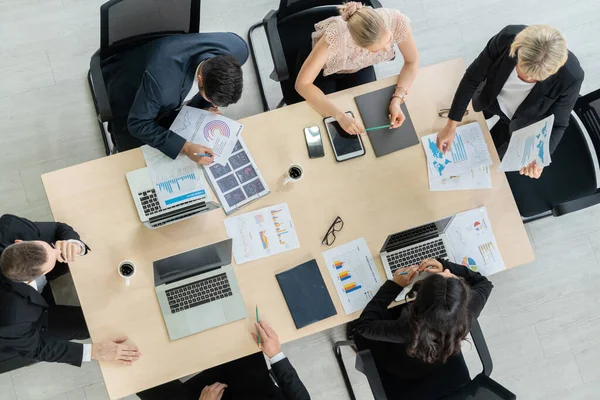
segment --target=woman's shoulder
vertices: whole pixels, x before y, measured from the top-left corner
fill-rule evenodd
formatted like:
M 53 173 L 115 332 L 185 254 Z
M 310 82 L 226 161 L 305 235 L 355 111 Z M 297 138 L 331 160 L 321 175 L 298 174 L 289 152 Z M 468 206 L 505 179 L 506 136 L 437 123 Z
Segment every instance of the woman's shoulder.
M 406 39 L 408 33 L 410 29 L 410 18 L 398 10 L 390 8 L 379 8 L 375 10 L 385 19 L 393 33 L 396 42 L 400 42 Z

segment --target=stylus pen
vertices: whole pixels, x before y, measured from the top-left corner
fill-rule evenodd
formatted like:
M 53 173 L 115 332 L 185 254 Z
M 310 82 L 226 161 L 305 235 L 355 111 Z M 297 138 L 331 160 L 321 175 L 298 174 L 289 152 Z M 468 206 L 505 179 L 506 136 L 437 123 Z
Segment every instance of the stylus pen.
M 378 126 L 364 129 L 366 130 L 364 131 L 368 131 L 382 129 L 391 127 L 391 124 L 387 124 L 389 125 Z
M 397 275 L 406 275 L 410 272 L 401 272 Z M 429 266 L 425 268 L 430 269 L 434 267 L 432 266 Z
M 194 156 L 203 157 L 211 157 L 212 155 L 213 154 L 205 153 L 194 153 Z
M 257 328 L 257 340 L 259 346 L 261 343 L 260 329 L 259 331 Z M 256 323 L 259 323 L 259 316 L 258 311 L 258 307 L 256 304 Z

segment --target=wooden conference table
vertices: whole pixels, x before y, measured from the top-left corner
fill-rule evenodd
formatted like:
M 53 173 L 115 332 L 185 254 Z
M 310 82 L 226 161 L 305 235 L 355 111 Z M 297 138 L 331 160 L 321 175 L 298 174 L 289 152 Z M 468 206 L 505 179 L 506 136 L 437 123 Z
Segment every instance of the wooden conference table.
M 430 192 L 423 148 L 419 145 L 376 159 L 369 141 L 365 138 L 366 156 L 341 163 L 336 162 L 320 117 L 305 102 L 243 119 L 243 136 L 272 193 L 238 212 L 238 214 L 287 201 L 297 230 L 301 248 L 234 267 L 250 318 L 175 341 L 169 340 L 154 290 L 152 262 L 157 259 L 226 239 L 223 212 L 219 210 L 155 230 L 149 230 L 140 223 L 125 177 L 126 172 L 146 166 L 141 151 L 137 149 L 46 174 L 42 177 L 55 220 L 70 223 L 93 250 L 70 267 L 93 342 L 100 342 L 124 333 L 139 346 L 144 356 L 131 367 L 100 363 L 110 398 L 119 398 L 258 351 L 251 335 L 255 305 L 259 306 L 262 318 L 271 323 L 284 343 L 345 323 L 358 317 L 359 313 L 345 315 L 321 255 L 326 248 L 320 241 L 336 216 L 341 216 L 346 224 L 337 235 L 336 245 L 364 236 L 382 277 L 386 278 L 378 254 L 386 235 L 479 206 L 486 206 L 500 251 L 508 269 L 532 261 L 534 255 L 504 173 L 497 172 L 499 160 L 481 113 L 470 112 L 465 122 L 478 121 L 484 131 L 493 161 L 491 190 Z M 313 258 L 317 260 L 338 315 L 300 329 L 296 329 L 276 280 L 275 273 L 291 268 Z M 436 132 L 446 123 L 437 112 L 449 106 L 465 68 L 463 59 L 456 59 L 421 69 L 408 97 L 407 106 L 419 136 Z M 394 84 L 396 78 L 389 78 L 331 95 L 331 99 L 343 109 L 358 113 L 353 98 L 358 95 Z M 302 128 L 321 125 L 326 156 L 319 159 L 308 159 Z M 116 267 L 125 258 L 134 261 L 138 268 L 129 288 L 124 286 Z M 305 174 L 301 181 L 283 186 L 282 181 L 287 168 L 292 162 L 304 166 Z

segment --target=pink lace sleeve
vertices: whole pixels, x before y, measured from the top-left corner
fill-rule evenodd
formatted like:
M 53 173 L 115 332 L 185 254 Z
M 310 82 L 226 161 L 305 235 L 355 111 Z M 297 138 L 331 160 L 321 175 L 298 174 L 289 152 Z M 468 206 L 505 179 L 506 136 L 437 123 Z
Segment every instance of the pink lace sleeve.
M 407 37 L 410 30 L 410 19 L 399 11 L 394 9 L 384 9 L 387 11 L 389 20 L 390 28 L 393 33 L 394 41 L 397 43 L 404 41 Z
M 328 57 L 324 69 L 324 75 L 328 75 L 337 70 L 341 69 L 344 63 L 343 58 L 343 34 L 346 29 L 345 22 L 338 16 L 332 17 L 315 24 L 315 31 L 312 35 L 312 46 L 314 47 L 321 38 L 324 37 L 329 46 L 328 49 Z

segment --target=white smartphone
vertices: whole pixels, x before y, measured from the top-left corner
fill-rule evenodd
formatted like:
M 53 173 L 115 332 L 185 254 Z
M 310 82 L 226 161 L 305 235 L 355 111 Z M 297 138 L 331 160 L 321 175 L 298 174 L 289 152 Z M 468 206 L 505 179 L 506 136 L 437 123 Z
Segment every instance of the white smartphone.
M 333 117 L 328 117 L 323 120 L 337 161 L 339 162 L 365 155 L 365 150 L 360 135 L 352 135 L 345 132 Z M 346 112 L 353 116 L 352 112 Z

